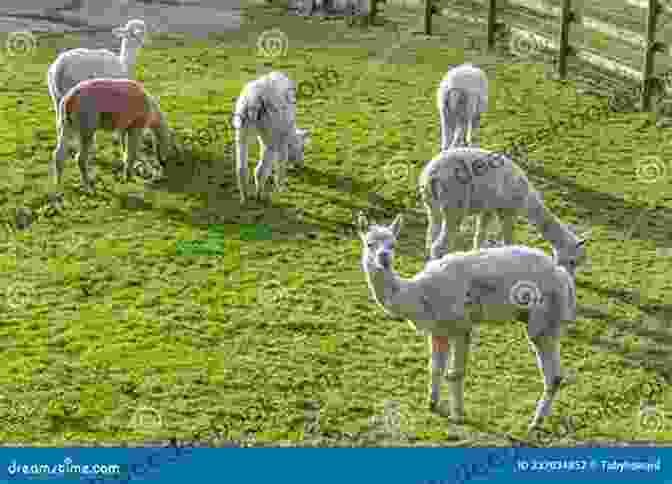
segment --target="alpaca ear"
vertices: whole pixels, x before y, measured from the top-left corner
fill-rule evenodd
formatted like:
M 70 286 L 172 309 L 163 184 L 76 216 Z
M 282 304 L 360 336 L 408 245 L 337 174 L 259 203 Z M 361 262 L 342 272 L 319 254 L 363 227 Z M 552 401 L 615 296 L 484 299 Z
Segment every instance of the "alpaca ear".
M 400 231 L 403 224 L 403 218 L 402 214 L 398 214 L 394 221 L 393 222 L 390 226 L 390 229 L 393 233 L 395 237 L 398 237 Z

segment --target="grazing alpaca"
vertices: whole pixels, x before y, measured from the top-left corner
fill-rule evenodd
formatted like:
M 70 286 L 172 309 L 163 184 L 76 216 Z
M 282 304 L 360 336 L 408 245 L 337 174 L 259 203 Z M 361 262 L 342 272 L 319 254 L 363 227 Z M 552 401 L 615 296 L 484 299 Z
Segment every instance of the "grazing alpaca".
M 437 104 L 440 116 L 442 137 L 441 144 L 441 150 L 446 150 L 453 146 L 478 146 L 477 140 L 481 114 L 488 110 L 488 81 L 484 72 L 471 64 L 464 64 L 449 70 L 441 82 L 437 92 Z
M 527 309 L 529 313 L 527 332 L 544 380 L 544 391 L 529 429 L 535 429 L 550 412 L 562 380 L 560 356 L 561 322 L 576 320 L 576 302 L 574 282 L 566 270 L 541 251 L 527 247 L 513 246 L 451 254 L 427 264 L 424 270 L 411 279 L 403 279 L 393 270 L 394 248 L 400 232 L 402 221 L 400 214 L 389 227 L 375 225 L 371 226 L 361 213 L 355 223 L 363 244 L 362 266 L 373 298 L 390 315 L 400 320 L 407 320 L 412 327 L 422 333 L 430 335 L 431 358 L 430 363 L 431 384 L 429 399 L 430 410 L 440 412 L 440 383 L 446 369 L 451 399 L 450 412 L 452 417 L 462 420 L 464 413 L 464 384 L 472 326 L 477 322 L 511 320 L 516 308 Z
M 565 267 L 573 277 L 577 267 L 585 257 L 585 238 L 579 238 L 552 213 L 545 207 L 541 195 L 533 188 L 521 168 L 506 155 L 476 148 L 454 148 L 442 152 L 426 165 L 419 179 L 419 190 L 428 214 L 429 222 L 427 237 L 427 247 L 430 259 L 440 258 L 444 247 L 449 252 L 455 248 L 456 234 L 464 216 L 477 215 L 477 221 L 473 249 L 479 248 L 485 240 L 487 226 L 495 215 L 500 219 L 504 242 L 508 245 L 513 244 L 513 231 L 516 215 L 525 214 L 530 222 L 536 226 L 553 247 L 555 263 Z
M 236 103 L 233 118 L 235 133 L 237 168 L 237 180 L 240 193 L 241 203 L 245 203 L 247 198 L 248 175 L 247 158 L 248 146 L 252 138 L 256 135 L 260 145 L 260 160 L 257 165 L 254 176 L 257 200 L 265 196 L 265 184 L 272 171 L 276 188 L 280 191 L 285 190 L 286 174 L 286 162 L 293 161 L 302 167 L 305 147 L 310 141 L 309 132 L 296 127 L 296 109 L 295 84 L 282 72 L 271 72 L 245 85 Z
M 57 118 L 55 122 L 59 123 L 58 116 L 58 108 L 61 98 L 81 81 L 94 78 L 135 78 L 135 65 L 138 51 L 145 43 L 147 30 L 145 22 L 139 19 L 132 19 L 123 27 L 114 28 L 113 34 L 122 39 L 121 48 L 119 55 L 105 49 L 90 49 L 80 48 L 69 50 L 60 54 L 48 69 L 47 82 L 49 91 Z
M 81 147 L 78 159 L 82 184 L 86 190 L 93 190 L 93 182 L 88 173 L 88 158 L 94 139 L 95 131 L 99 128 L 118 131 L 125 149 L 124 170 L 126 181 L 131 178 L 139 146 L 140 136 L 145 128 L 151 129 L 156 138 L 157 157 L 163 167 L 170 149 L 177 150 L 172 132 L 167 125 L 167 121 L 156 99 L 145 91 L 139 82 L 127 79 L 93 79 L 83 81 L 69 91 L 60 101 L 59 108 L 58 142 L 55 150 L 51 170 L 55 183 L 60 186 L 66 154 L 66 146 L 64 141 L 77 131 Z

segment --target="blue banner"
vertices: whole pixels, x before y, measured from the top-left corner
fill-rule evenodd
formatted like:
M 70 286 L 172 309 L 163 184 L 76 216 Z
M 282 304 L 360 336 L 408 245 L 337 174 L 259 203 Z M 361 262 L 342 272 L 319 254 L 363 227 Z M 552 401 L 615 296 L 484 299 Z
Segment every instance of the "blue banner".
M 659 483 L 672 482 L 672 448 L 579 448 L 565 449 L 551 448 L 400 448 L 376 449 L 258 448 L 219 448 L 168 447 L 164 448 L 86 448 L 56 449 L 0 448 L 0 482 L 61 481 L 96 483 L 157 482 L 164 483 L 230 483 L 353 484 L 459 484 L 468 482 L 511 483 L 566 482 L 570 480 L 574 483 L 619 482 Z

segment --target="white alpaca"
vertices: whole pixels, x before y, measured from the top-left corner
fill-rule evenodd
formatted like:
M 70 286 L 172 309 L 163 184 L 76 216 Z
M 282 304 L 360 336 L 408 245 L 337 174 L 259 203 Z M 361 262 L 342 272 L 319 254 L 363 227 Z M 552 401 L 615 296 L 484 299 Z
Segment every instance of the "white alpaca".
M 303 164 L 305 146 L 310 142 L 309 132 L 296 127 L 296 85 L 282 72 L 272 72 L 245 84 L 235 106 L 233 120 L 235 131 L 237 170 L 237 180 L 240 193 L 241 204 L 247 201 L 248 172 L 247 161 L 248 145 L 256 135 L 260 145 L 260 160 L 257 165 L 254 175 L 257 199 L 262 199 L 265 194 L 265 184 L 272 171 L 276 187 L 280 191 L 286 190 L 286 165 L 288 161 L 296 162 L 300 168 Z
M 105 49 L 93 49 L 77 48 L 61 53 L 49 67 L 47 74 L 47 82 L 50 96 L 53 102 L 57 125 L 59 125 L 58 112 L 59 102 L 67 92 L 83 80 L 95 78 L 135 78 L 135 67 L 138 50 L 145 44 L 147 30 L 145 22 L 139 19 L 132 19 L 123 27 L 118 27 L 113 30 L 114 35 L 122 39 L 121 48 L 119 55 Z
M 461 420 L 464 415 L 464 379 L 467 367 L 470 338 L 473 324 L 484 321 L 503 321 L 512 319 L 517 309 L 527 309 L 529 313 L 527 332 L 544 380 L 544 392 L 538 403 L 530 428 L 536 427 L 551 413 L 552 405 L 563 378 L 560 359 L 560 338 L 562 322 L 576 320 L 576 299 L 573 279 L 565 269 L 555 264 L 552 259 L 541 251 L 527 247 L 513 246 L 451 254 L 427 264 L 424 270 L 411 279 L 403 279 L 393 270 L 394 248 L 400 232 L 402 221 L 400 214 L 389 227 L 370 225 L 361 213 L 355 223 L 363 244 L 362 266 L 373 298 L 387 313 L 396 319 L 408 321 L 411 327 L 424 334 L 430 334 L 431 357 L 430 364 L 431 383 L 429 399 L 430 410 L 443 413 L 440 403 L 440 384 L 445 372 L 449 385 L 451 416 Z
M 439 111 L 441 124 L 441 149 L 446 150 L 453 146 L 479 146 L 477 141 L 481 115 L 488 110 L 488 82 L 487 77 L 481 69 L 470 64 L 464 64 L 449 70 L 441 82 L 437 91 L 437 106 Z
M 495 216 L 499 217 L 504 243 L 509 245 L 513 244 L 513 231 L 516 215 L 525 215 L 530 223 L 537 227 L 545 239 L 552 243 L 555 262 L 564 267 L 574 276 L 577 267 L 586 258 L 585 248 L 586 238 L 579 238 L 550 211 L 545 207 L 541 195 L 534 189 L 521 168 L 506 155 L 477 148 L 461 148 L 444 150 L 426 165 L 419 179 L 420 195 L 426 208 L 429 220 L 426 245 L 430 259 L 439 259 L 446 249 L 447 253 L 455 249 L 457 232 L 464 216 L 475 215 L 477 223 L 472 248 L 477 249 L 484 243 L 487 227 Z

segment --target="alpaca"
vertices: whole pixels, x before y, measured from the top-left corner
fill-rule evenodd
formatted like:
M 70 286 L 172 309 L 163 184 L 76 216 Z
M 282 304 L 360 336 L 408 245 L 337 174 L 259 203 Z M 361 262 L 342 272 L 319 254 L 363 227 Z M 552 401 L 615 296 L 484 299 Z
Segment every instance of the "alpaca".
M 427 264 L 424 270 L 411 279 L 403 279 L 393 270 L 394 248 L 401 229 L 402 218 L 399 214 L 390 226 L 370 225 L 362 213 L 355 223 L 363 245 L 362 265 L 372 297 L 383 310 L 395 319 L 408 322 L 410 326 L 421 334 L 428 335 L 428 342 L 431 349 L 429 406 L 432 411 L 444 413 L 440 403 L 441 380 L 445 372 L 451 399 L 449 411 L 452 417 L 460 420 L 464 418 L 464 379 L 467 367 L 472 326 L 478 322 L 511 320 L 517 309 L 527 309 L 529 313 L 527 332 L 544 380 L 544 392 L 537 404 L 536 411 L 529 430 L 536 428 L 551 411 L 563 377 L 560 359 L 561 322 L 574 321 L 576 316 L 576 301 L 574 281 L 567 271 L 541 251 L 527 247 L 513 246 L 451 254 Z
M 161 165 L 165 167 L 165 161 L 170 149 L 179 151 L 164 114 L 161 110 L 158 101 L 146 91 L 139 82 L 127 79 L 106 78 L 82 81 L 65 94 L 59 104 L 58 141 L 51 167 L 52 176 L 56 185 L 60 186 L 64 167 L 63 162 L 66 156 L 66 146 L 64 141 L 77 131 L 81 147 L 78 160 L 83 188 L 93 190 L 93 176 L 89 178 L 88 167 L 88 156 L 93 144 L 95 132 L 98 128 L 118 131 L 125 149 L 124 172 L 127 182 L 132 177 L 134 164 L 137 156 L 141 134 L 146 127 L 155 134 L 157 156 Z
M 481 69 L 471 64 L 463 64 L 449 70 L 441 82 L 437 92 L 437 104 L 440 116 L 441 126 L 441 150 L 446 150 L 453 146 L 478 146 L 477 138 L 480 125 L 481 114 L 488 110 L 488 82 L 487 77 Z
M 48 90 L 54 106 L 54 110 L 57 116 L 56 123 L 59 124 L 58 115 L 59 102 L 64 95 L 81 81 L 93 78 L 135 78 L 134 70 L 138 51 L 145 44 L 147 30 L 145 22 L 139 19 L 131 19 L 125 26 L 113 29 L 113 34 L 122 39 L 121 48 L 119 55 L 105 49 L 90 49 L 80 48 L 69 50 L 60 54 L 48 68 L 47 77 Z
M 495 215 L 499 218 L 504 241 L 507 246 L 513 244 L 513 231 L 516 215 L 525 214 L 530 222 L 538 228 L 545 239 L 552 244 L 554 260 L 574 276 L 578 266 L 586 257 L 585 247 L 587 233 L 580 239 L 550 211 L 545 207 L 541 195 L 534 189 L 521 168 L 506 155 L 471 147 L 460 147 L 441 152 L 424 167 L 419 179 L 419 191 L 427 212 L 429 221 L 426 246 L 429 253 L 429 260 L 441 258 L 443 247 L 449 252 L 454 249 L 457 231 L 464 216 L 475 215 L 477 223 L 472 247 L 477 250 L 485 240 L 487 226 Z
M 247 160 L 248 146 L 253 136 L 257 136 L 260 146 L 260 160 L 257 165 L 254 176 L 256 188 L 256 198 L 260 200 L 265 197 L 265 184 L 272 171 L 276 187 L 280 192 L 286 189 L 286 165 L 288 161 L 296 162 L 299 167 L 303 167 L 304 149 L 311 139 L 308 130 L 300 129 L 296 126 L 296 85 L 283 73 L 274 71 L 246 84 L 236 102 L 233 118 L 235 133 L 237 168 L 237 178 L 241 203 L 245 203 L 247 198 L 248 173 Z

